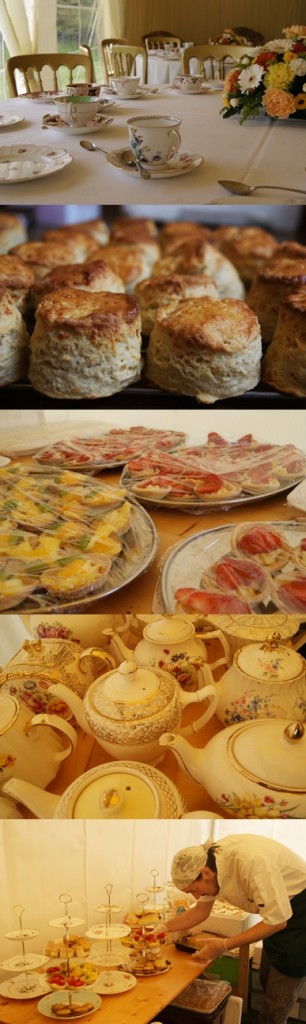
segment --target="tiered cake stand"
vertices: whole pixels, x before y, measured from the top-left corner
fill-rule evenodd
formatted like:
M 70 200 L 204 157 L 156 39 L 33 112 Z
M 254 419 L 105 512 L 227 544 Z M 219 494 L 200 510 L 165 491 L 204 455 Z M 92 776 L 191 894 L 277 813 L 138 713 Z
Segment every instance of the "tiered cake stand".
M 114 948 L 113 941 L 127 936 L 130 932 L 130 928 L 125 924 L 112 925 L 112 915 L 125 912 L 126 907 L 111 902 L 111 896 L 113 885 L 109 883 L 105 887 L 107 901 L 95 907 L 97 912 L 105 915 L 105 923 L 101 925 L 94 925 L 87 930 L 86 937 L 99 940 L 92 948 L 91 953 L 92 959 L 96 965 L 102 964 L 106 970 L 101 972 L 94 988 L 100 994 L 116 994 L 126 991 L 134 986 L 136 979 L 131 979 L 131 975 L 123 970 L 119 972 L 110 968 L 115 967 L 123 967 L 127 957 L 125 950 Z
M 20 953 L 6 960 L 0 962 L 0 968 L 6 971 L 19 974 L 13 981 L 7 980 L 0 984 L 0 994 L 10 998 L 21 999 L 27 999 L 38 997 L 49 991 L 49 987 L 44 978 L 31 972 L 48 962 L 48 957 L 38 954 L 28 954 L 26 951 L 26 942 L 31 939 L 36 937 L 39 933 L 38 929 L 23 928 L 22 923 L 22 919 L 25 908 L 16 904 L 13 908 L 17 915 L 19 923 L 19 928 L 5 933 L 5 937 L 10 940 L 20 942 Z

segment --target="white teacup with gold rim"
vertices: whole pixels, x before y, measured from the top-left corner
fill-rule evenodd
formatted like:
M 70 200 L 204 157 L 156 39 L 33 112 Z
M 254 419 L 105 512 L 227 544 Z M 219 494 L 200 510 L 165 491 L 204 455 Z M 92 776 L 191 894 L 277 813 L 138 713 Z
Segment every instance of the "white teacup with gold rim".
M 137 91 L 140 81 L 140 76 L 123 76 L 121 77 L 113 77 L 110 82 L 111 87 L 112 91 L 116 93 L 119 97 L 130 97 L 134 95 Z
M 70 127 L 85 126 L 88 122 L 93 120 L 98 112 L 100 102 L 99 97 L 83 95 L 77 95 L 73 97 L 65 95 L 57 97 L 56 105 L 58 113 L 63 121 Z
M 174 87 L 184 92 L 191 93 L 198 92 L 204 84 L 204 76 L 199 74 L 191 75 L 185 75 L 176 75 L 173 80 Z
M 181 138 L 178 130 L 182 120 L 173 116 L 163 115 L 148 115 L 130 118 L 127 120 L 131 150 L 137 161 L 144 163 L 150 168 L 165 166 L 168 162 L 177 152 L 181 143 Z

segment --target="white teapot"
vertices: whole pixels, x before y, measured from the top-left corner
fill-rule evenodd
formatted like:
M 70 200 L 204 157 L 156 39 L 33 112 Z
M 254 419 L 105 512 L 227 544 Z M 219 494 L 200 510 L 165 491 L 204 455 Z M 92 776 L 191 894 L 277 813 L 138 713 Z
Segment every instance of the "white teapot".
M 219 695 L 217 714 L 220 720 L 227 725 L 254 718 L 280 718 L 301 720 L 306 719 L 306 664 L 304 658 L 296 651 L 290 647 L 280 643 L 280 634 L 275 632 L 271 634 L 265 642 L 247 645 L 238 650 L 234 656 L 232 665 L 216 685 Z
M 72 782 L 65 792 L 60 796 L 44 791 L 37 786 L 16 778 L 10 779 L 3 787 L 5 793 L 23 803 L 39 818 L 110 819 L 150 819 L 161 818 L 166 819 L 181 818 L 186 810 L 185 802 L 173 782 L 153 766 L 133 761 L 114 761 L 108 764 L 98 766 L 84 773 Z
M 207 662 L 207 652 L 202 638 L 197 637 L 194 625 L 190 619 L 181 615 L 173 615 L 160 617 L 146 624 L 143 630 L 143 637 L 133 651 L 124 644 L 122 637 L 111 628 L 103 629 L 103 635 L 109 638 L 111 652 L 119 659 L 132 660 L 138 665 L 145 665 L 164 669 L 174 675 L 181 687 L 185 690 L 196 690 L 199 684 L 203 686 L 203 674 L 201 669 Z M 230 656 L 229 647 L 220 629 L 216 629 L 205 633 L 204 639 L 217 638 L 220 642 L 224 656 L 209 666 L 211 672 L 220 665 L 230 665 Z M 208 681 L 208 671 L 205 676 Z M 210 682 L 214 682 L 211 675 Z
M 77 736 L 75 731 L 70 724 L 58 716 L 44 714 L 32 716 L 28 709 L 11 694 L 0 692 L 0 775 L 1 783 L 6 782 L 12 776 L 31 782 L 37 783 L 44 789 L 56 775 L 61 762 L 67 757 L 76 746 Z
M 139 761 L 156 763 L 163 755 L 159 745 L 159 737 L 165 730 L 179 728 L 183 708 L 192 703 L 200 703 L 210 697 L 209 706 L 195 723 L 183 729 L 185 736 L 199 730 L 214 713 L 217 703 L 217 692 L 206 665 L 202 665 L 203 677 L 207 674 L 208 684 L 193 693 L 182 691 L 174 676 L 160 668 L 143 666 L 138 667 L 134 661 L 125 661 L 93 682 L 85 694 L 83 701 L 61 684 L 50 687 L 52 692 L 67 702 L 78 722 L 85 732 L 94 736 L 106 752 L 116 759 L 135 759 Z M 114 664 L 112 659 L 105 651 L 93 648 L 82 653 L 80 660 L 91 655 L 98 657 L 107 665 Z
M 300 722 L 294 723 L 278 719 L 263 719 L 232 726 L 221 731 L 208 742 L 204 749 L 195 749 L 185 738 L 169 733 L 162 736 L 160 740 L 161 745 L 172 750 L 183 771 L 194 781 L 203 786 L 218 805 L 229 817 L 246 818 L 306 818 L 306 739 L 305 726 Z
M 83 650 L 78 643 L 67 638 L 63 639 L 59 638 L 53 638 L 30 640 L 26 639 L 21 648 L 0 671 L 0 683 L 1 691 L 11 693 L 33 713 L 49 712 L 59 714 L 67 714 L 67 705 L 63 705 L 63 701 L 56 700 L 49 692 L 50 685 L 59 681 L 65 682 L 66 686 L 82 696 L 90 684 L 96 677 L 99 670 L 94 660 L 89 658 L 80 666 L 80 654 Z

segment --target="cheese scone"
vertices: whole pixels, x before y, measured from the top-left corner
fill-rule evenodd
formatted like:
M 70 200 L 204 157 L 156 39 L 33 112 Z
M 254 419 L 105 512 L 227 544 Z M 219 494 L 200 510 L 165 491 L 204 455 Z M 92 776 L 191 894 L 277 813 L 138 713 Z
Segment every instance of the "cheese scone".
M 0 386 L 18 381 L 26 375 L 29 349 L 29 337 L 21 314 L 14 302 L 9 291 L 5 288 L 0 286 Z
M 45 276 L 41 281 L 37 281 L 31 291 L 32 301 L 36 307 L 41 300 L 47 293 L 62 288 L 76 288 L 84 291 L 95 292 L 105 291 L 121 293 L 125 291 L 124 285 L 122 280 L 101 257 L 94 262 L 81 264 L 71 264 L 57 267 Z M 0 278 L 1 276 L 1 259 L 0 261 Z
M 245 294 L 244 286 L 234 265 L 215 247 L 205 240 L 197 239 L 186 239 L 169 255 L 165 256 L 154 265 L 152 273 L 158 275 L 171 273 L 186 274 L 208 274 L 216 284 L 220 298 L 232 298 L 243 299 Z
M 218 294 L 217 288 L 212 279 L 207 275 L 168 274 L 164 276 L 154 275 L 136 285 L 135 295 L 140 304 L 142 328 L 143 333 L 150 334 L 154 326 L 156 312 L 163 306 L 170 304 L 174 305 L 181 300 L 187 298 L 195 298 L 205 295 L 210 295 L 217 298 Z
M 276 261 L 273 260 L 264 267 L 256 276 L 249 291 L 247 300 L 250 307 L 256 314 L 261 325 L 263 341 L 270 344 L 275 330 L 280 306 L 283 300 L 292 293 L 302 290 L 305 294 L 306 288 L 306 259 L 300 259 L 294 260 L 282 258 Z
M 228 225 L 218 227 L 215 232 L 215 241 L 218 248 L 235 266 L 244 284 L 248 288 L 256 274 L 277 249 L 277 243 L 272 234 L 256 226 L 245 226 Z

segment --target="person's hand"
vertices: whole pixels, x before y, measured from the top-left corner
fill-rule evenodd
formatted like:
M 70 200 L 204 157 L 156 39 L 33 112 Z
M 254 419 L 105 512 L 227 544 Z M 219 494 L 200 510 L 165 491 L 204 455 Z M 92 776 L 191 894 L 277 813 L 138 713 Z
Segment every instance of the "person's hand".
M 201 944 L 201 948 L 192 954 L 192 959 L 198 960 L 202 962 L 204 967 L 206 967 L 212 963 L 216 958 L 222 955 L 226 952 L 225 939 L 215 936 L 206 940 Z

